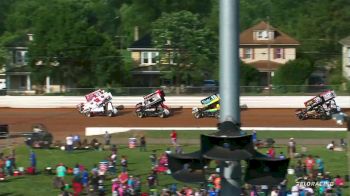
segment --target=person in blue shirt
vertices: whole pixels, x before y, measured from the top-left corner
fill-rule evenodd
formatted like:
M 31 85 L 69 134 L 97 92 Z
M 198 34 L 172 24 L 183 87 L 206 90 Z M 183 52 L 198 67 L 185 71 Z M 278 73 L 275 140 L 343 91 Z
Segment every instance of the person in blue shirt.
M 315 156 L 316 160 L 317 168 L 318 169 L 318 173 L 324 174 L 324 163 L 322 159 L 318 156 Z
M 257 141 L 257 134 L 255 130 L 253 130 L 252 135 L 252 140 L 255 145 Z
M 30 158 L 30 164 L 31 162 L 30 166 L 34 168 L 36 168 L 36 164 L 37 160 L 36 159 L 36 155 L 34 151 L 31 151 Z

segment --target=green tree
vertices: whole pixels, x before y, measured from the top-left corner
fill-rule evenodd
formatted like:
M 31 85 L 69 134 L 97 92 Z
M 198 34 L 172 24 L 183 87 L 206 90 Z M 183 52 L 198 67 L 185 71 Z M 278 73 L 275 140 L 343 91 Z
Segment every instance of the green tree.
M 123 67 L 120 55 L 108 34 L 98 31 L 102 29 L 100 26 L 103 22 L 99 22 L 98 17 L 94 17 L 95 13 L 94 7 L 85 4 L 85 1 L 55 0 L 55 2 L 50 1 L 36 10 L 33 19 L 33 27 L 34 39 L 29 48 L 33 78 L 35 82 L 43 82 L 44 76 L 49 75 L 54 78 L 57 78 L 60 82 L 79 87 L 91 87 L 117 84 L 121 82 L 123 74 Z M 42 62 L 43 66 L 37 66 L 38 60 Z M 54 67 L 55 64 L 60 66 Z
M 274 76 L 272 80 L 273 85 L 277 86 L 284 85 L 301 85 L 305 84 L 306 81 L 314 69 L 313 65 L 309 60 L 305 59 L 299 59 L 291 61 L 290 61 L 286 63 L 286 64 L 282 66 L 276 71 Z
M 240 85 L 243 86 L 256 86 L 260 85 L 260 74 L 258 70 L 254 67 L 250 65 L 246 64 L 241 61 L 240 64 Z
M 160 61 L 167 60 L 168 64 L 171 58 L 174 62 L 166 68 L 171 70 L 171 74 L 175 80 L 175 85 L 179 86 L 184 81 L 187 79 L 189 74 L 193 76 L 195 75 L 205 77 L 205 74 L 216 69 L 216 50 L 217 48 L 212 35 L 208 28 L 205 28 L 198 15 L 192 13 L 187 11 L 182 11 L 169 14 L 165 13 L 157 20 L 153 23 L 152 34 L 152 39 L 156 48 L 160 50 Z M 198 73 L 204 73 L 204 74 L 195 74 L 194 71 Z

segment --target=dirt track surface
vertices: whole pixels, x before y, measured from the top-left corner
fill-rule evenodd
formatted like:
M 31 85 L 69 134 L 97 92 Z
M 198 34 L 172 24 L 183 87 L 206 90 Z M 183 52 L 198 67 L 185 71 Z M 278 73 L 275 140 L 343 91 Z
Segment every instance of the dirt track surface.
M 195 119 L 192 114 L 190 109 L 172 109 L 173 115 L 167 118 L 152 117 L 140 118 L 136 117 L 133 109 L 128 109 L 120 110 L 117 116 L 113 117 L 100 116 L 96 116 L 89 118 L 80 114 L 76 109 L 22 109 L 0 108 L 0 123 L 9 124 L 10 132 L 29 131 L 32 129 L 32 125 L 36 123 L 42 123 L 54 134 L 55 138 L 60 139 L 64 138 L 69 134 L 77 134 L 84 135 L 85 131 L 85 127 L 215 127 L 218 121 L 214 118 Z M 297 119 L 294 113 L 295 109 L 248 109 L 241 112 L 241 118 L 242 126 L 247 127 L 346 127 L 336 125 L 334 120 L 330 120 L 325 121 L 319 120 L 308 120 L 302 121 Z

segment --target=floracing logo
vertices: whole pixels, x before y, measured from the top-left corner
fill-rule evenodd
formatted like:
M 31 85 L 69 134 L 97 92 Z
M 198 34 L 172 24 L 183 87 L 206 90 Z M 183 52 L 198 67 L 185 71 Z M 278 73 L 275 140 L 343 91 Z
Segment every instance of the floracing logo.
M 330 181 L 331 180 L 327 180 L 321 179 L 323 180 L 317 180 L 319 181 L 305 179 L 301 177 L 300 177 L 296 179 L 295 182 L 297 185 L 305 187 L 322 187 L 320 186 L 330 188 L 334 186 L 334 182 Z

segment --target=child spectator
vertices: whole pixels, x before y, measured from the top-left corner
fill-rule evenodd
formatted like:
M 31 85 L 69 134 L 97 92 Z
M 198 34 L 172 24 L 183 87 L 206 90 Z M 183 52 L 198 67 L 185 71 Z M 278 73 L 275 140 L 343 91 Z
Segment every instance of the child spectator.
M 316 160 L 317 167 L 318 173 L 323 174 L 324 174 L 324 163 L 322 159 L 318 156 L 315 156 Z
M 128 165 L 128 161 L 126 157 L 127 156 L 122 156 L 121 161 L 122 172 L 126 172 L 127 170 Z

